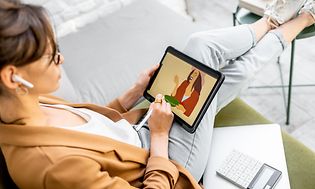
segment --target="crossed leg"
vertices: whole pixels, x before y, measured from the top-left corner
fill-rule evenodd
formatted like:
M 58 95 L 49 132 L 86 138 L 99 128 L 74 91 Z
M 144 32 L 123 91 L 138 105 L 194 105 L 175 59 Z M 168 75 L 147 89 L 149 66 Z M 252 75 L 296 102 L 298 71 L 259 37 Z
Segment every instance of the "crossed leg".
M 263 19 L 252 25 L 243 25 L 235 27 L 209 31 L 194 33 L 189 39 L 185 49 L 184 48 L 184 53 L 217 70 L 221 70 L 230 65 L 230 62 L 245 54 L 256 45 L 258 40 L 262 38 L 264 34 L 270 30 L 269 26 L 266 21 Z M 183 165 L 198 181 L 201 178 L 206 166 L 209 154 L 213 128 L 214 118 L 216 114 L 217 110 L 219 94 L 212 102 L 195 133 L 190 134 L 181 127 L 178 123 L 174 123 L 170 133 L 169 150 L 169 154 L 170 158 L 175 160 Z M 240 75 L 243 73 L 236 73 Z
M 230 62 L 230 64 L 224 67 L 220 71 L 227 77 L 218 94 L 218 105 L 217 112 L 229 103 L 239 95 L 242 90 L 246 89 L 257 73 L 266 65 L 271 62 L 275 62 L 276 58 L 278 58 L 286 47 L 287 47 L 304 28 L 314 23 L 313 19 L 308 13 L 304 13 L 296 18 L 280 26 L 278 29 L 267 32 L 261 39 L 253 49 L 252 47 L 249 51 Z M 259 29 L 260 25 L 256 23 L 254 30 L 261 35 L 265 29 Z

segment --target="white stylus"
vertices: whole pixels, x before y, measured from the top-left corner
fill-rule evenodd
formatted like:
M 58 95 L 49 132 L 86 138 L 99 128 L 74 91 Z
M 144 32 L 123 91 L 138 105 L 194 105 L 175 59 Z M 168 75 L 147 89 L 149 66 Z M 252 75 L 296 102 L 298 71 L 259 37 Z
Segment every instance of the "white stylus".
M 33 88 L 35 86 L 33 84 L 18 76 L 14 74 L 12 77 L 12 80 L 16 82 L 18 82 L 29 88 Z
M 150 109 L 147 113 L 145 117 L 143 119 L 139 124 L 134 126 L 134 129 L 137 131 L 139 131 L 141 128 L 147 121 L 150 117 L 153 111 L 153 109 Z

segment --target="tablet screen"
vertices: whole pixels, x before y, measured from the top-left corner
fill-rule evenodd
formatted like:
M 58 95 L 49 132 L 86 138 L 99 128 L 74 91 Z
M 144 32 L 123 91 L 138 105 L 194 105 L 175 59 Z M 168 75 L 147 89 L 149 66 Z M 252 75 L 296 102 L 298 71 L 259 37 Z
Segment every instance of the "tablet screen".
M 166 101 L 170 103 L 172 108 L 173 113 L 180 118 L 190 126 L 192 126 L 205 104 L 212 92 L 217 83 L 218 76 L 209 74 L 206 70 L 202 71 L 200 67 L 184 60 L 176 55 L 167 51 L 163 58 L 159 69 L 153 81 L 146 92 L 154 98 L 158 93 L 164 95 Z

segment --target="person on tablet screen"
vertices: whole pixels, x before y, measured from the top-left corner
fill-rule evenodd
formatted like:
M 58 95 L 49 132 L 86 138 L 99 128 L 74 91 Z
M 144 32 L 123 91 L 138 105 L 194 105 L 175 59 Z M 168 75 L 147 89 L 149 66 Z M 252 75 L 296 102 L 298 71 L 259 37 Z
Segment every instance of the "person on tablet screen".
M 202 87 L 202 79 L 200 71 L 196 70 L 197 69 L 192 69 L 192 70 L 187 77 L 186 81 L 185 79 L 179 86 L 179 80 L 178 75 L 174 76 L 175 87 L 172 93 L 172 96 L 176 99 L 177 99 L 179 103 L 176 107 L 178 109 L 184 113 L 187 117 L 190 116 L 196 105 L 199 99 L 200 94 Z

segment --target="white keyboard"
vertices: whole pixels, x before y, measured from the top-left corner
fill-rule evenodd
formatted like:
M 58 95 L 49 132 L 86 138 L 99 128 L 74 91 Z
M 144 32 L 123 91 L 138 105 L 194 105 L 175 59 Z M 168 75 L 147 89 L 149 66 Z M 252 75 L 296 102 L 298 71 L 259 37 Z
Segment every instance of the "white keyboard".
M 217 174 L 230 181 L 242 188 L 247 189 L 257 174 L 264 164 L 256 160 L 251 157 L 240 152 L 235 150 L 233 150 L 224 161 L 220 167 L 217 171 Z

